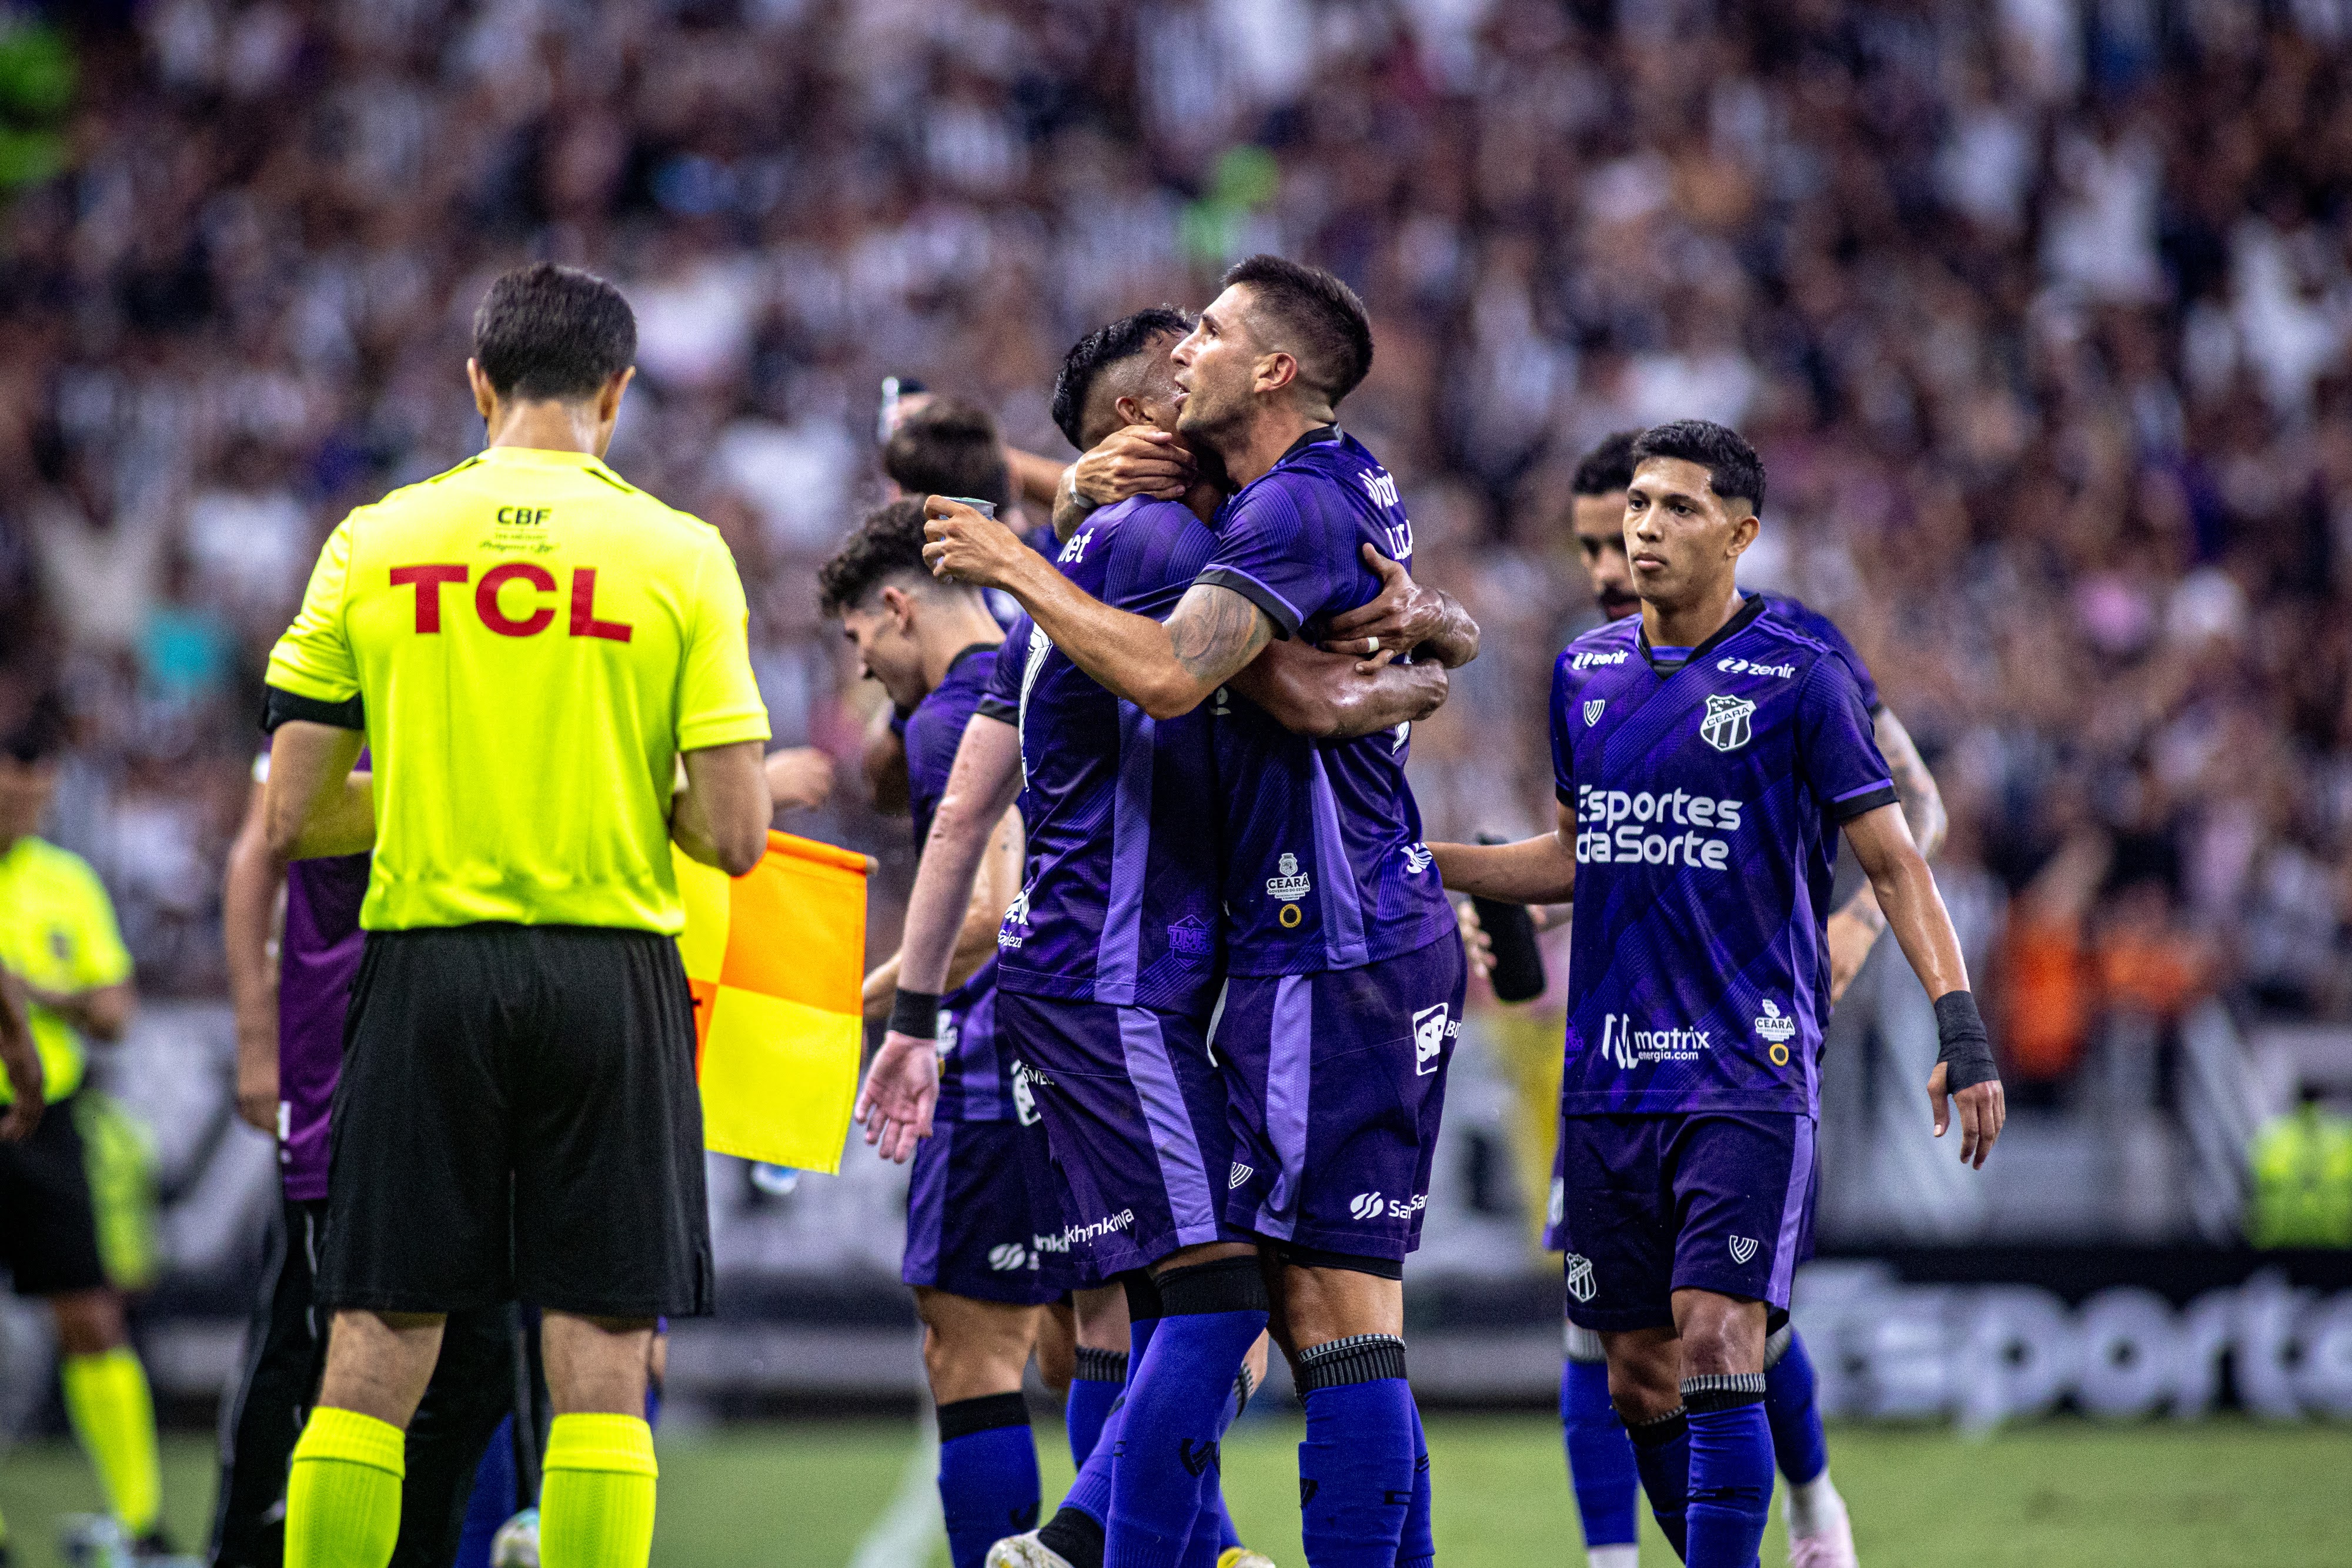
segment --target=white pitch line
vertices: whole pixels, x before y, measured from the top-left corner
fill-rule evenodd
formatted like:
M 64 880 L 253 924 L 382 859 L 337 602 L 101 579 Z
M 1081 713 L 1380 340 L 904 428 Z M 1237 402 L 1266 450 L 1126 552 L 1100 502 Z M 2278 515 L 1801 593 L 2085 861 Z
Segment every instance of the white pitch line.
M 939 1443 L 935 1416 L 928 1398 L 919 1417 L 918 1438 L 893 1496 L 860 1542 L 850 1561 L 848 1568 L 926 1568 L 945 1544 L 944 1525 L 936 1485 Z

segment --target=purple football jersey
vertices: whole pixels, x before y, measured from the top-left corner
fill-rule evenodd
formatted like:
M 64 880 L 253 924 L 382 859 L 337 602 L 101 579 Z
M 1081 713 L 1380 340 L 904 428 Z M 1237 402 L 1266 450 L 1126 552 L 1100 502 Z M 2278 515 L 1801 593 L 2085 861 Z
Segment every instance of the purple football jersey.
M 1204 710 L 1163 722 L 1110 694 L 1023 618 L 1008 635 L 985 711 L 1012 714 L 1020 728 L 1029 854 L 1024 886 L 1000 931 L 1001 987 L 1009 992 L 1186 1013 L 1206 1009 L 1218 974 L 1222 930 L 1216 905 L 1221 814 L 1210 717 Z M 1097 511 L 1074 533 L 1057 561 L 1064 573 L 1093 597 L 1113 607 L 1160 620 L 1171 612 L 1218 544 L 1214 536 L 1180 503 L 1137 497 Z
M 993 1009 L 998 961 L 993 956 L 941 1000 L 940 1074 L 937 1115 L 948 1121 L 982 1122 L 1018 1119 L 1010 1055 L 999 1051 Z M 986 693 L 996 661 L 995 646 L 977 643 L 959 653 L 940 683 L 911 711 L 905 732 L 911 820 L 919 855 L 925 845 L 966 726 Z
M 1768 613 L 1780 617 L 1801 632 L 1823 643 L 1843 662 L 1854 680 L 1866 711 L 1874 716 L 1885 705 L 1864 659 L 1831 620 L 1793 597 L 1767 591 L 1758 595 L 1767 602 Z
M 369 884 L 369 854 L 296 861 L 289 868 L 279 961 L 278 1026 L 278 1146 L 283 1195 L 293 1201 L 323 1200 L 328 1195 L 330 1107 L 340 1072 L 350 991 L 359 967 L 364 941 L 358 918 Z M 370 758 L 363 749 L 355 767 L 366 769 Z
M 1455 920 L 1423 841 L 1421 818 L 1406 777 L 1410 726 L 1349 740 L 1319 741 L 1291 734 L 1248 701 L 1221 692 L 1215 704 L 1218 770 L 1231 785 L 1226 800 L 1228 964 L 1236 975 L 1308 974 L 1359 967 L 1420 948 L 1454 930 Z M 1217 519 L 1218 551 L 1197 580 L 1241 592 L 1266 612 L 1280 636 L 1318 640 L 1328 619 L 1371 601 L 1381 583 L 1360 552 L 1365 543 L 1411 569 L 1412 533 L 1394 480 L 1360 444 L 1331 425 L 1302 435 L 1271 470 L 1232 497 Z
M 1578 864 L 1562 1097 L 1564 1113 L 1776 1111 L 1818 1114 L 1817 1054 L 1828 1008 L 1827 917 L 1839 824 L 1896 799 L 1852 674 L 1832 650 L 1773 615 L 1753 596 L 1730 622 L 1669 673 L 1655 666 L 1638 616 L 1608 624 L 1570 643 L 1556 664 L 1549 721 L 1559 800 L 1576 813 Z

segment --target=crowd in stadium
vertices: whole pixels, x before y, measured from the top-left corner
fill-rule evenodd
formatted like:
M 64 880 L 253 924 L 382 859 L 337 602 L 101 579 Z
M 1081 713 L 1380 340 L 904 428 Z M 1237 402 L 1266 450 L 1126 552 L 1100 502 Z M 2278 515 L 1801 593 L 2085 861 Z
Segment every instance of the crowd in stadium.
M 532 254 L 588 265 L 623 282 L 641 320 L 640 381 L 611 455 L 633 482 L 719 525 L 751 591 L 754 658 L 779 739 L 854 755 L 865 703 L 817 612 L 813 569 L 883 486 L 873 454 L 876 388 L 893 373 L 980 400 L 1017 447 L 1068 457 L 1045 413 L 1054 365 L 1082 331 L 1157 299 L 1195 306 L 1226 258 L 1267 248 L 1328 264 L 1360 289 L 1379 326 L 1379 362 L 1347 413 L 1403 484 L 1425 580 L 1458 594 L 1489 635 L 1416 748 L 1415 783 L 1434 838 L 1549 821 L 1540 714 L 1552 653 L 1595 614 L 1566 526 L 1569 471 L 1601 434 L 1690 414 L 1738 424 L 1764 453 L 1772 489 L 1750 584 L 1787 589 L 1838 618 L 1923 746 L 1953 817 L 1942 874 L 2008 911 L 1989 991 L 2014 1081 L 2063 1081 L 2106 1013 L 2168 1015 L 2218 989 L 2293 1015 L 2352 1015 L 2352 16 L 2335 5 L 2116 6 L 1703 5 L 1496 4 L 846 4 L 840 1 L 150 0 L 123 28 L 81 33 L 68 172 L 13 192 L 0 232 L 0 294 L 15 350 L 0 363 L 0 623 L 9 699 L 61 680 L 80 741 L 58 834 L 107 873 L 150 990 L 218 991 L 218 864 L 246 793 L 261 665 L 326 530 L 352 507 L 446 467 L 480 440 L 461 378 L 468 312 L 497 269 Z M 905 859 L 903 830 L 842 791 L 815 831 Z

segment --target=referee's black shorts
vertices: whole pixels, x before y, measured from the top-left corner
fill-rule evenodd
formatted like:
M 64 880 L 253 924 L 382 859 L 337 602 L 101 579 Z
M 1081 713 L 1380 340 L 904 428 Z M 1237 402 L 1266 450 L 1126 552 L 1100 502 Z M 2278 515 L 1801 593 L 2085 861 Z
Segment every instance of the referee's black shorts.
M 0 1266 L 11 1273 L 16 1295 L 40 1297 L 92 1291 L 109 1283 L 102 1261 L 92 1192 L 87 1172 L 85 1145 L 78 1129 L 74 1097 L 49 1103 L 32 1134 L 21 1143 L 0 1144 Z
M 591 1317 L 691 1316 L 711 1310 L 712 1281 L 691 996 L 673 938 L 635 929 L 483 925 L 369 934 L 347 1020 L 344 1062 L 331 1108 L 329 1216 L 316 1291 L 323 1307 L 445 1313 L 516 1300 Z

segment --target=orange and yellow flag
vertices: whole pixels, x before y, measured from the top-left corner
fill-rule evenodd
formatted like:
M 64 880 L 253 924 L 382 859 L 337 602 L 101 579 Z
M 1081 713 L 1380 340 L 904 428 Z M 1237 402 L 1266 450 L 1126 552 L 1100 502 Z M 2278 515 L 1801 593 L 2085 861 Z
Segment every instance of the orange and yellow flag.
M 695 1006 L 698 1074 L 708 1147 L 718 1152 L 806 1170 L 835 1173 L 846 1138 L 861 1058 L 866 858 L 830 845 L 772 831 L 766 855 L 751 872 L 736 880 L 673 852 L 687 916 L 679 946 Z

